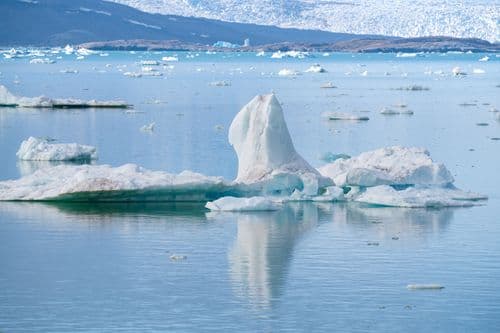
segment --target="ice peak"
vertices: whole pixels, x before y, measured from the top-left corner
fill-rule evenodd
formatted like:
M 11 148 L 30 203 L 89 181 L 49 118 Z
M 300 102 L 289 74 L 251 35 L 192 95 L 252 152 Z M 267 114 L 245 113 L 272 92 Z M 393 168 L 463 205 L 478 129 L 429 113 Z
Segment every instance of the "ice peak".
M 280 173 L 312 173 L 319 176 L 316 170 L 312 167 L 296 152 L 285 121 L 281 105 L 274 94 L 255 96 L 235 117 L 229 129 L 229 142 L 234 148 L 238 157 L 238 175 L 236 181 L 247 183 L 259 181 Z

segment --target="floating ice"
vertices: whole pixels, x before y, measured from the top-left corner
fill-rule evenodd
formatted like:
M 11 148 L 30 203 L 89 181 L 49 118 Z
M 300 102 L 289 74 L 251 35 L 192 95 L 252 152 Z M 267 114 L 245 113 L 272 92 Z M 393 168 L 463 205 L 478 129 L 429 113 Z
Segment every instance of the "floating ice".
M 88 161 L 97 159 L 97 153 L 95 147 L 73 143 L 65 144 L 58 144 L 52 143 L 47 139 L 41 138 L 29 137 L 28 139 L 23 141 L 16 155 L 21 160 L 44 161 Z
M 304 189 L 308 186 L 304 183 L 311 183 L 311 193 L 316 194 L 319 187 L 329 183 L 297 153 L 292 142 L 284 117 L 282 109 L 274 94 L 257 96 L 246 105 L 242 109 L 235 117 L 229 129 L 229 142 L 234 148 L 238 157 L 238 174 L 235 181 L 245 183 L 253 183 L 275 178 L 287 182 L 296 182 L 300 180 L 303 184 Z
M 327 72 L 322 66 L 318 64 L 314 64 L 305 71 L 306 72 L 319 73 L 323 73 Z
M 31 60 L 30 59 L 30 64 L 51 64 L 55 63 L 55 61 L 48 58 L 36 58 Z
M 211 177 L 187 171 L 177 174 L 149 171 L 132 164 L 127 164 L 119 167 L 113 167 L 106 165 L 84 165 L 76 166 L 62 165 L 36 171 L 32 174 L 16 180 L 0 182 L 0 200 L 56 200 L 79 201 L 206 201 L 220 197 L 229 188 L 227 183 L 220 177 Z
M 460 67 L 454 67 L 452 70 L 452 74 L 456 76 L 463 76 L 467 75 L 467 73 L 463 71 L 462 71 Z
M 412 115 L 415 113 L 413 111 L 402 108 L 398 109 L 393 109 L 385 107 L 380 111 L 381 114 L 386 115 L 397 115 L 401 114 Z
M 154 60 L 144 60 L 140 62 L 140 65 L 145 66 L 157 66 L 161 64 L 158 61 Z
M 404 53 L 400 52 L 396 54 L 396 57 L 401 58 L 412 58 L 417 56 L 417 53 Z
M 426 91 L 430 90 L 430 88 L 419 85 L 409 85 L 411 86 L 402 87 L 395 89 L 398 90 L 416 91 Z
M 162 57 L 162 61 L 169 62 L 176 62 L 178 61 L 178 57 L 174 56 L 164 56 L 166 57 Z
M 444 289 L 444 286 L 437 284 L 409 284 L 408 286 L 407 284 L 407 289 L 414 290 L 439 290 Z
M 231 86 L 231 82 L 224 80 L 220 80 L 222 81 L 214 81 L 209 83 L 210 86 L 222 87 Z
M 319 168 L 320 173 L 326 177 L 332 178 L 337 186 L 364 186 L 389 185 L 447 185 L 453 183 L 454 180 L 451 174 L 443 164 L 433 162 L 427 150 L 420 148 L 408 148 L 397 146 L 369 151 L 348 159 L 338 159 L 332 163 Z
M 235 181 L 229 183 L 218 177 L 211 177 L 187 171 L 177 174 L 149 171 L 130 164 L 119 167 L 85 165 L 81 166 L 63 165 L 41 169 L 19 179 L 0 182 L 0 200 L 51 200 L 76 201 L 211 201 L 224 197 L 267 197 L 259 199 L 245 199 L 225 198 L 207 205 L 221 209 L 251 209 L 262 208 L 264 204 L 298 200 L 329 201 L 350 200 L 376 205 L 411 207 L 465 206 L 477 204 L 475 200 L 484 200 L 485 196 L 459 190 L 452 185 L 453 178 L 444 165 L 432 162 L 426 149 L 391 147 L 365 153 L 353 158 L 340 158 L 316 171 L 296 151 L 290 137 L 281 107 L 273 94 L 257 96 L 240 110 L 229 128 L 229 141 L 238 155 L 238 174 Z
M 474 74 L 484 74 L 486 73 L 485 70 L 478 68 L 474 68 L 472 72 Z
M 464 207 L 476 205 L 476 201 L 488 199 L 486 196 L 475 193 L 463 191 L 450 185 L 442 187 L 436 186 L 419 186 L 409 187 L 403 190 L 397 190 L 393 187 L 385 185 L 369 187 L 363 192 L 356 196 L 354 200 L 358 202 L 366 203 L 375 205 L 414 208 L 429 207 L 439 208 L 440 207 Z
M 269 198 L 263 197 L 259 197 L 241 198 L 233 197 L 227 196 L 229 197 L 223 197 L 211 202 L 208 202 L 205 207 L 213 211 L 269 211 L 278 210 L 282 207 L 279 204 L 273 201 Z
M 126 72 L 122 74 L 125 76 L 126 76 L 134 78 L 138 78 L 142 77 L 142 73 L 132 72 Z
M 9 92 L 6 86 L 0 85 L 0 107 L 13 107 L 36 108 L 127 108 L 131 106 L 122 101 L 104 101 L 90 100 L 86 101 L 77 99 L 52 99 L 44 96 L 34 97 L 18 97 Z
M 152 132 L 154 131 L 155 123 L 156 122 L 153 122 L 147 125 L 142 126 L 140 129 L 141 131 L 146 132 Z
M 322 88 L 327 89 L 338 88 L 331 82 L 327 82 L 323 84 L 319 87 Z
M 321 115 L 325 118 L 329 120 L 339 120 L 360 121 L 366 121 L 370 118 L 366 116 L 362 116 L 351 114 L 339 112 L 325 112 Z
M 281 69 L 278 73 L 279 76 L 296 76 L 300 74 L 299 72 L 291 69 L 285 68 L 283 69 Z
M 280 51 L 276 51 L 278 52 L 274 52 L 271 56 L 271 58 L 275 59 L 290 58 L 294 58 L 303 59 L 311 56 L 308 52 L 294 51 L 288 51 L 284 52 Z
M 483 62 L 485 62 L 489 61 L 490 58 L 487 56 L 485 56 L 481 58 L 477 61 Z

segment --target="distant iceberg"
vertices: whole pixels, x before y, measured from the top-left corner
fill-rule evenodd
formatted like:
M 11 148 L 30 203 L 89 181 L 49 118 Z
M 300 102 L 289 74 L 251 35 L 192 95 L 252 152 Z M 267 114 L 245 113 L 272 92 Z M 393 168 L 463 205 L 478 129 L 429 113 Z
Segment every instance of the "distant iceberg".
M 52 143 L 47 139 L 41 138 L 29 137 L 28 139 L 23 141 L 16 155 L 20 160 L 39 161 L 88 161 L 97 159 L 97 153 L 95 147 L 73 143 L 66 144 L 58 143 Z
M 319 73 L 325 73 L 327 72 L 322 66 L 318 64 L 315 64 L 311 66 L 304 72 Z
M 14 95 L 4 86 L 0 84 L 0 107 L 12 107 L 35 108 L 127 108 L 132 106 L 122 101 L 108 101 L 88 100 L 88 101 L 77 99 L 54 99 L 43 96 L 35 97 L 19 97 Z
M 308 57 L 312 57 L 312 56 L 309 52 L 295 51 L 287 51 L 285 52 L 279 51 L 272 53 L 271 58 L 274 59 L 292 58 L 303 59 Z

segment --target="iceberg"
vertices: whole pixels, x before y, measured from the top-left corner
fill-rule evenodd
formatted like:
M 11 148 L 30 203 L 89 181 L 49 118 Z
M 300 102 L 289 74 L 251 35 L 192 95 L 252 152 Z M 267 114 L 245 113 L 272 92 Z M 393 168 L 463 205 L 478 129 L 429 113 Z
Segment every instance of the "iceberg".
M 307 188 L 309 194 L 317 194 L 318 188 L 331 184 L 328 180 L 321 176 L 319 172 L 307 163 L 296 151 L 293 144 L 286 124 L 281 106 L 274 94 L 256 96 L 236 115 L 229 129 L 229 142 L 235 150 L 238 157 L 238 171 L 236 182 L 251 184 L 274 179 L 273 186 L 280 184 L 294 191 L 292 184 L 302 183 L 298 186 L 300 190 Z
M 314 64 L 305 71 L 305 72 L 318 73 L 325 73 L 327 72 L 322 66 L 318 64 Z
M 30 137 L 28 139 L 23 141 L 16 155 L 19 160 L 38 161 L 88 161 L 97 159 L 97 153 L 95 147 L 73 143 L 65 144 L 59 144 L 52 143 L 48 140 L 50 139 Z
M 397 146 L 393 146 L 363 153 L 357 156 L 345 159 L 339 159 L 318 169 L 323 176 L 333 179 L 337 186 L 364 186 L 389 185 L 447 185 L 454 182 L 453 177 L 447 168 L 441 163 L 436 163 L 432 160 L 428 151 L 422 148 L 409 148 Z
M 227 196 L 229 197 L 223 197 L 211 202 L 208 202 L 205 207 L 213 211 L 271 211 L 278 210 L 282 207 L 279 204 L 266 197 L 259 197 L 241 198 L 233 197 Z
M 88 101 L 77 99 L 54 99 L 43 96 L 35 97 L 19 97 L 14 95 L 4 86 L 0 84 L 0 107 L 12 107 L 35 108 L 128 108 L 132 106 L 120 100 L 107 101 L 89 100 Z
M 307 57 L 311 57 L 311 56 L 308 52 L 296 51 L 288 51 L 284 52 L 280 51 L 276 51 L 278 52 L 274 52 L 271 56 L 272 59 L 276 59 L 291 58 L 303 59 Z
M 162 61 L 169 62 L 176 62 L 178 61 L 178 57 L 174 56 L 164 56 L 166 57 L 162 57 Z
M 297 201 L 352 201 L 379 206 L 422 207 L 465 206 L 476 205 L 478 200 L 486 200 L 486 196 L 454 188 L 452 175 L 444 165 L 433 161 L 426 149 L 416 148 L 390 147 L 364 153 L 354 157 L 343 156 L 317 170 L 307 163 L 294 147 L 281 106 L 274 94 L 257 96 L 241 109 L 230 125 L 228 138 L 238 157 L 238 172 L 235 181 L 227 181 L 220 177 L 207 176 L 189 171 L 178 174 L 147 170 L 133 164 L 116 167 L 105 165 L 66 165 L 50 166 L 36 171 L 19 179 L 0 182 L 0 200 L 77 201 L 89 202 L 146 201 L 210 201 L 207 207 L 214 210 L 252 210 L 275 209 L 280 202 Z

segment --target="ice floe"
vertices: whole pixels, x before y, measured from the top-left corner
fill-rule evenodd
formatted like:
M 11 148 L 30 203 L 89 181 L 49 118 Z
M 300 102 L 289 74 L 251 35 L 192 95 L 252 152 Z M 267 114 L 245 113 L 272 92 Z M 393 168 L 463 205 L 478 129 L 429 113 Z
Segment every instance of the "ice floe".
M 97 155 L 96 148 L 92 146 L 76 144 L 77 143 L 52 143 L 49 139 L 30 137 L 23 141 L 16 155 L 20 160 L 41 161 L 88 161 L 97 159 Z
M 227 196 L 229 197 L 223 197 L 211 202 L 208 202 L 205 207 L 213 211 L 270 211 L 277 210 L 281 208 L 280 204 L 273 201 L 267 197 L 258 197 L 242 198 Z
M 43 96 L 35 97 L 19 97 L 14 95 L 4 86 L 0 84 L 0 107 L 12 107 L 35 108 L 127 108 L 131 106 L 123 101 L 116 100 L 114 101 L 82 100 L 78 99 L 54 99 Z
M 325 118 L 329 120 L 340 120 L 359 121 L 365 121 L 369 120 L 369 117 L 346 113 L 338 112 L 325 112 L 321 115 Z
M 454 67 L 452 70 L 452 74 L 455 76 L 464 76 L 468 74 L 459 67 Z
M 327 72 L 322 66 L 318 64 L 315 64 L 311 66 L 304 72 L 319 73 L 325 73 Z
M 281 69 L 278 73 L 279 76 L 296 76 L 300 74 L 298 71 L 292 69 L 284 68 L 285 69 Z
M 310 53 L 306 52 L 298 51 L 287 51 L 285 52 L 279 51 L 275 52 L 271 55 L 271 58 L 275 59 L 292 58 L 303 59 L 309 57 L 311 57 Z

